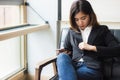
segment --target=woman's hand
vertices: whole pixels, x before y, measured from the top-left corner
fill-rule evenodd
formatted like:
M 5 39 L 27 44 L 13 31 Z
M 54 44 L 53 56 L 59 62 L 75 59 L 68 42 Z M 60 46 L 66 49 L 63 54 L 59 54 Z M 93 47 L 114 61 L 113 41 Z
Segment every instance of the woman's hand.
M 67 54 L 71 54 L 71 51 L 64 49 L 58 49 L 57 48 L 56 53 L 59 54 L 63 52 Z
M 96 46 L 91 45 L 84 42 L 80 42 L 82 43 L 79 43 L 78 47 L 82 50 L 94 51 L 97 52 Z

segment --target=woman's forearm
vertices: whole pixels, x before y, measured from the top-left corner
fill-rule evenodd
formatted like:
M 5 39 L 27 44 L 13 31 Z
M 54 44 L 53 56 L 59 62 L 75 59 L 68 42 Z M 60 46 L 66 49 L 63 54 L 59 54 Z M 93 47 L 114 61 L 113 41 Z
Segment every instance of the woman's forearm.
M 81 50 L 85 50 L 97 52 L 97 50 L 96 46 L 92 45 L 82 42 L 81 43 L 80 42 L 78 46 Z

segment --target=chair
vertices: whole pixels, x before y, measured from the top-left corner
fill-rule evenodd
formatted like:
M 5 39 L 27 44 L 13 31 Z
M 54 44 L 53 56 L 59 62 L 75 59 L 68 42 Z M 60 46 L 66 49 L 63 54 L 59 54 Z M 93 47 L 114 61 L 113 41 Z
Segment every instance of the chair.
M 53 67 L 56 69 L 53 71 L 56 71 L 55 74 L 56 72 L 55 76 L 50 79 L 51 80 L 55 80 L 56 77 L 57 79 L 57 73 L 56 64 L 56 60 L 57 56 L 54 56 L 50 58 L 43 61 L 42 61 L 36 65 L 35 70 L 35 80 L 41 80 L 41 72 L 43 68 L 44 67 L 49 64 L 52 63 L 53 63 Z
M 111 65 L 111 61 L 110 61 L 103 63 L 107 65 L 104 66 L 106 70 L 104 74 L 105 76 L 104 80 L 114 80 L 120 80 L 120 68 L 119 70 L 120 66 L 120 57 L 116 58 L 118 59 L 118 62 L 113 62 L 112 60 L 113 64 L 112 62 L 114 69 L 113 67 L 111 71 L 111 68 L 109 71 L 109 66 Z M 41 72 L 43 68 L 44 67 L 49 64 L 52 63 L 53 63 L 54 70 L 55 72 L 55 76 L 54 76 L 48 80 L 58 80 L 59 76 L 58 78 L 57 71 L 56 62 L 57 56 L 54 56 L 41 62 L 36 65 L 35 72 L 35 80 L 40 80 L 41 76 Z M 62 47 L 65 39 L 65 37 L 68 31 L 68 28 L 63 28 L 61 32 L 60 45 L 60 47 Z M 120 41 L 120 29 L 111 29 L 111 33 Z M 112 71 L 112 75 L 111 74 L 110 72 Z M 112 79 L 111 79 L 111 75 L 112 77 Z

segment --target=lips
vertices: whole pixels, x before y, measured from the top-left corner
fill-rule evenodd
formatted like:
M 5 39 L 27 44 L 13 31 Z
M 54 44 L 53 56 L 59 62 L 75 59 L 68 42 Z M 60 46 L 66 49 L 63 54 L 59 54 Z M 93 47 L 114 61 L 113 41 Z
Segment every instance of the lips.
M 80 29 L 84 30 L 86 28 L 84 26 L 80 26 Z

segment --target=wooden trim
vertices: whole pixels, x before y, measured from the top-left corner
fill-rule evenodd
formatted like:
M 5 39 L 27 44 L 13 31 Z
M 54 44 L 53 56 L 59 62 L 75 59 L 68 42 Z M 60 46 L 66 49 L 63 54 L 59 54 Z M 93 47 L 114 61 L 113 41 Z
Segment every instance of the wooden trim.
M 34 26 L 31 25 L 26 27 L 22 27 L 10 29 L 6 30 L 0 31 L 0 41 L 14 37 L 15 37 L 27 34 L 33 32 L 38 31 L 44 29 L 49 28 L 49 25 L 48 24 L 44 24 L 42 25 L 32 25 Z
M 24 68 L 27 69 L 28 67 L 27 54 L 27 35 L 24 35 Z
M 51 63 L 53 63 L 54 66 L 52 67 L 55 68 L 57 67 L 54 67 L 55 65 L 54 61 L 55 63 L 57 56 L 52 56 L 54 57 L 51 57 L 43 61 L 40 61 L 35 67 L 35 80 L 41 80 L 41 72 L 43 68 L 47 65 Z M 53 70 L 56 71 L 56 69 Z M 58 72 L 53 72 L 56 73 Z
M 21 22 L 26 23 L 27 23 L 27 5 L 26 7 L 25 2 L 27 2 L 27 0 L 24 0 L 24 4 L 23 8 L 22 12 L 23 10 L 23 19 L 22 17 L 23 21 Z
M 57 74 L 57 67 L 56 62 L 54 62 L 52 63 L 53 67 L 54 74 Z
M 26 77 L 25 70 L 23 70 L 21 71 L 7 79 L 8 80 L 26 80 Z
M 20 38 L 21 42 L 20 40 L 21 44 L 21 67 L 25 68 L 26 70 L 27 68 L 27 62 L 28 64 L 27 59 L 27 35 L 23 35 L 25 36 L 21 36 L 21 40 Z

